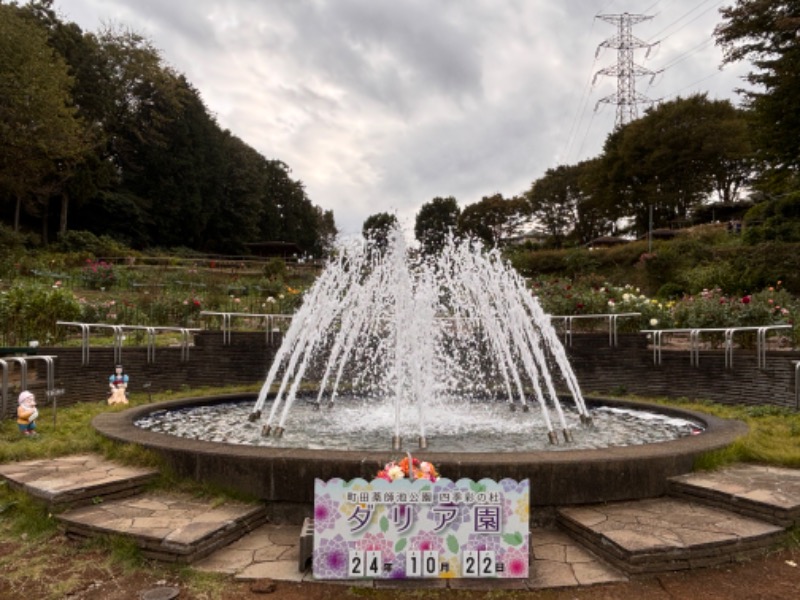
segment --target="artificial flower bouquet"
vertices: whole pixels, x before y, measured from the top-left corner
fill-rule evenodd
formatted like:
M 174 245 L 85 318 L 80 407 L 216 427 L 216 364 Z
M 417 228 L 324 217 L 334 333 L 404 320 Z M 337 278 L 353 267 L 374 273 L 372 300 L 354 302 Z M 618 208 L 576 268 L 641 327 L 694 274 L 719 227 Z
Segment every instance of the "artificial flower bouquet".
M 382 479 L 389 481 L 393 481 L 406 478 L 415 479 L 425 479 L 434 482 L 440 477 L 435 467 L 432 463 L 414 458 L 410 459 L 407 457 L 399 461 L 392 461 L 388 463 L 378 472 L 376 477 Z

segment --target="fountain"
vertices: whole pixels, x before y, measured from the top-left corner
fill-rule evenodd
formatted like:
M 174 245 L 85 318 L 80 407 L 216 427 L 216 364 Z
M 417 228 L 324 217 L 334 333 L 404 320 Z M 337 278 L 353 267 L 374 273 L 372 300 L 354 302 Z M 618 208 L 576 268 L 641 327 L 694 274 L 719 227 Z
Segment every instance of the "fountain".
M 565 443 L 573 440 L 550 369 L 557 370 L 572 399 L 581 423 L 588 426 L 592 421 L 562 346 L 552 325 L 522 279 L 505 265 L 497 251 L 483 252 L 472 243 L 449 240 L 438 256 L 410 259 L 400 231 L 394 231 L 384 252 L 369 245 L 346 249 L 322 274 L 286 334 L 256 402 L 250 421 L 258 420 L 280 369 L 284 372 L 262 432 L 280 437 L 302 381 L 315 358 L 321 357 L 321 376 L 315 405 L 333 407 L 346 369 L 355 374 L 348 387 L 363 390 L 374 402 L 390 399 L 394 408 L 392 448 L 400 451 L 402 414 L 415 412 L 419 448 L 427 448 L 426 408 L 448 400 L 456 411 L 461 397 L 502 398 L 512 411 L 518 407 L 526 413 L 533 402 L 545 423 L 550 444 L 559 443 L 553 413 Z
M 398 231 L 385 249 L 363 246 L 344 248 L 311 289 L 286 334 L 256 399 L 251 395 L 183 400 L 100 415 L 94 425 L 109 438 L 130 441 L 158 451 L 176 471 L 234 488 L 270 501 L 275 518 L 297 519 L 313 500 L 313 479 L 372 477 L 392 455 L 404 449 L 403 436 L 415 437 L 420 453 L 449 477 L 530 479 L 534 507 L 651 497 L 665 493 L 667 477 L 689 471 L 697 454 L 726 445 L 743 432 L 743 425 L 688 411 L 647 406 L 648 414 L 684 420 L 673 439 L 664 439 L 584 445 L 574 439 L 606 431 L 592 423 L 600 405 L 629 415 L 644 408 L 638 403 L 585 400 L 554 328 L 523 280 L 505 265 L 497 251 L 484 252 L 469 242 L 449 242 L 436 258 L 416 256 L 406 248 Z M 167 435 L 135 425 L 192 407 L 229 412 L 243 403 L 250 407 L 248 418 L 237 412 L 238 429 L 258 429 L 262 443 L 251 444 L 222 437 L 218 442 Z M 355 439 L 365 435 L 353 430 L 354 410 L 380 426 L 392 440 L 381 448 L 346 445 L 333 448 L 313 438 L 298 448 L 288 427 L 291 415 L 300 415 L 293 426 L 303 433 L 314 419 L 325 423 L 341 417 Z M 450 450 L 427 435 L 442 421 L 452 421 L 475 406 L 491 408 L 495 415 L 487 437 L 508 421 L 519 427 L 513 436 L 504 432 L 480 452 L 474 452 L 467 430 L 467 444 Z M 544 435 L 548 449 L 527 447 L 523 438 Z

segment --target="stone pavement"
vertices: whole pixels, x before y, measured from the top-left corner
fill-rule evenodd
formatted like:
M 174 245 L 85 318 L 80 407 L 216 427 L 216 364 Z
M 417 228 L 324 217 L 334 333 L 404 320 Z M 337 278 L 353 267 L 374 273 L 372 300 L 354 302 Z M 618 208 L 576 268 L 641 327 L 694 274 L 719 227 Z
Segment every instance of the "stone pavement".
M 455 580 L 448 582 L 449 588 L 478 587 L 535 589 L 584 585 L 627 580 L 624 574 L 606 564 L 562 532 L 556 530 L 536 529 L 531 534 L 531 557 L 530 578 L 526 580 L 501 580 L 485 581 Z M 268 524 L 193 565 L 198 570 L 231 574 L 238 580 L 274 579 L 298 582 L 315 580 L 309 569 L 301 573 L 298 568 L 299 551 L 298 544 L 300 526 L 276 525 Z M 371 587 L 377 583 L 367 579 L 359 581 L 345 580 L 342 584 Z M 419 587 L 443 585 L 443 580 L 417 581 Z
M 227 545 L 266 522 L 266 509 L 261 505 L 227 501 L 221 504 L 209 499 L 197 499 L 185 494 L 175 494 L 158 491 L 152 491 L 142 495 L 107 501 L 71 510 L 56 516 L 64 524 L 67 536 L 77 539 L 90 538 L 96 535 L 122 535 L 135 540 L 143 556 L 161 561 L 190 564 Z
M 701 499 L 708 504 L 725 507 L 736 504 L 738 513 L 765 520 L 783 527 L 790 527 L 795 523 L 800 522 L 800 470 L 756 465 L 740 464 L 716 471 L 704 472 L 695 472 L 671 478 L 668 485 L 671 495 L 684 498 Z
M 780 541 L 785 532 L 783 528 L 763 521 L 742 516 L 730 511 L 673 498 L 656 498 L 585 507 L 572 507 L 559 509 L 559 523 L 572 534 L 605 559 L 631 574 L 652 573 L 715 566 L 740 560 L 761 552 Z
M 53 509 L 58 509 L 89 504 L 96 498 L 101 496 L 105 499 L 119 498 L 138 494 L 160 475 L 156 469 L 123 466 L 94 454 L 78 454 L 51 459 L 44 459 L 4 464 L 0 465 L 0 477 L 5 479 L 13 486 L 26 492 L 31 495 L 44 501 Z
M 588 585 L 625 580 L 632 574 L 701 567 L 735 561 L 755 552 L 764 552 L 782 538 L 785 528 L 800 522 L 800 470 L 738 465 L 709 473 L 692 473 L 670 481 L 675 496 L 644 500 L 558 509 L 557 529 L 534 529 L 531 533 L 530 578 L 523 580 L 349 580 L 344 585 L 371 587 L 446 587 L 465 589 L 493 588 L 534 589 Z M 90 454 L 46 460 L 0 465 L 0 476 L 15 486 L 56 506 L 70 508 L 58 515 L 70 537 L 114 534 L 133 538 L 147 557 L 187 563 L 199 570 L 226 573 L 239 580 L 273 579 L 299 582 L 314 580 L 309 570 L 299 571 L 301 525 L 266 524 L 264 507 L 259 503 L 218 502 L 155 490 L 141 491 L 155 474 L 152 470 L 127 468 Z

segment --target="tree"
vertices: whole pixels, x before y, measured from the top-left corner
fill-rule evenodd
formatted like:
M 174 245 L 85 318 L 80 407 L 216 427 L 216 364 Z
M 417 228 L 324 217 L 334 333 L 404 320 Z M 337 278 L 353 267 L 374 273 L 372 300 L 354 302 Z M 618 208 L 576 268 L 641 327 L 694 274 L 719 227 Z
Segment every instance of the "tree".
M 572 232 L 578 220 L 578 207 L 581 201 L 581 191 L 578 184 L 578 167 L 560 166 L 554 169 L 548 169 L 543 177 L 533 183 L 525 195 L 529 208 L 530 213 L 534 219 L 535 228 L 546 233 L 556 248 L 561 248 L 565 240 Z
M 72 169 L 80 162 L 88 147 L 86 131 L 71 102 L 70 90 L 73 82 L 65 61 L 48 46 L 46 31 L 24 15 L 16 6 L 0 4 L 0 186 L 15 202 L 13 222 L 15 231 L 19 230 L 22 209 L 39 216 L 46 213 L 46 203 L 52 193 L 61 188 Z
M 596 181 L 607 208 L 616 217 L 634 218 L 636 230 L 640 233 L 647 231 L 651 213 L 656 227 L 668 227 L 675 222 L 687 220 L 691 210 L 705 200 L 716 189 L 729 197 L 748 178 L 751 153 L 746 134 L 746 116 L 733 108 L 728 101 L 709 101 L 705 95 L 694 95 L 688 98 L 678 98 L 648 110 L 642 118 L 614 131 L 606 141 L 600 167 L 606 177 Z
M 720 12 L 724 20 L 715 30 L 716 41 L 724 50 L 723 64 L 749 59 L 756 69 L 747 75 L 747 81 L 759 87 L 753 90 L 741 90 L 754 114 L 754 127 L 759 153 L 768 170 L 779 176 L 795 174 L 800 170 L 800 112 L 796 109 L 800 96 L 800 4 L 795 0 L 737 0 L 734 6 L 721 8 Z
M 520 197 L 505 199 L 499 193 L 492 196 L 485 196 L 479 202 L 469 205 L 461 212 L 458 222 L 460 233 L 476 237 L 489 247 L 499 246 L 503 241 L 514 234 L 519 227 L 527 218 L 529 211 L 526 201 Z
M 63 23 L 52 8 L 53 0 L 32 0 L 19 9 L 21 14 L 35 22 L 47 32 L 49 46 L 67 62 L 69 74 L 74 78 L 71 88 L 71 103 L 77 110 L 76 115 L 86 127 L 87 152 L 79 161 L 64 161 L 59 172 L 64 184 L 54 191 L 61 204 L 58 226 L 59 235 L 66 233 L 71 200 L 80 204 L 108 187 L 115 176 L 112 164 L 102 158 L 98 152 L 106 142 L 102 124 L 102 101 L 105 87 L 101 85 L 97 75 L 100 56 L 95 36 L 84 34 L 76 23 Z
M 393 214 L 383 212 L 371 215 L 365 220 L 362 226 L 362 236 L 376 249 L 381 252 L 387 248 L 392 231 L 398 228 L 398 218 Z
M 448 236 L 456 232 L 460 210 L 454 197 L 437 197 L 429 202 L 424 204 L 416 215 L 415 226 L 415 237 L 420 243 L 424 253 L 433 254 L 440 252 L 444 246 Z

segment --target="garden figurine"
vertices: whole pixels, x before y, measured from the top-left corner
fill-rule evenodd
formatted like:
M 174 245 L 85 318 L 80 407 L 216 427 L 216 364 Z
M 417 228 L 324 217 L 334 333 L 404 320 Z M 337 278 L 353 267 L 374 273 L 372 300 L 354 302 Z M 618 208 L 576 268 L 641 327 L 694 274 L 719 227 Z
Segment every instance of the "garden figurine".
M 38 411 L 34 394 L 27 390 L 20 393 L 18 400 L 17 419 L 18 426 L 21 433 L 26 436 L 33 436 L 37 435 L 35 422 L 38 417 Z
M 127 388 L 129 380 L 128 375 L 124 373 L 122 365 L 118 365 L 115 367 L 115 371 L 109 378 L 109 383 L 110 391 L 108 399 L 108 405 L 119 404 L 128 404 L 128 395 Z

